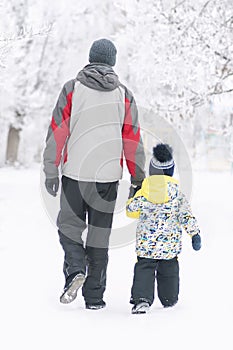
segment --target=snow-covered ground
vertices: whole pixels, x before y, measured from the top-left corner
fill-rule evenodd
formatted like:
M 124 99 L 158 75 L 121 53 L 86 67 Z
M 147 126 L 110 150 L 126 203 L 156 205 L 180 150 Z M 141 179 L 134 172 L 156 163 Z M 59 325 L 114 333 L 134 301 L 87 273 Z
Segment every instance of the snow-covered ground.
M 120 248 L 111 249 L 108 273 L 107 289 L 105 294 L 106 308 L 99 311 L 85 310 L 83 300 L 80 292 L 76 301 L 69 305 L 59 304 L 59 298 L 64 282 L 62 272 L 63 254 L 58 241 L 56 229 L 46 214 L 40 192 L 40 169 L 36 165 L 34 168 L 17 170 L 9 168 L 0 169 L 0 265 L 1 273 L 0 306 L 1 329 L 0 346 L 2 350 L 15 349 L 33 350 L 42 349 L 121 349 L 125 348 L 140 349 L 230 349 L 232 345 L 233 315 L 233 275 L 232 271 L 233 243 L 233 215 L 232 211 L 233 179 L 229 174 L 219 173 L 194 173 L 192 204 L 193 210 L 198 219 L 202 231 L 203 247 L 200 252 L 192 251 L 190 237 L 183 235 L 183 251 L 180 257 L 180 269 L 181 287 L 179 304 L 172 309 L 163 309 L 157 298 L 148 315 L 131 315 L 129 302 L 135 256 L 133 243 Z M 116 225 L 125 220 L 122 213 L 118 217 Z

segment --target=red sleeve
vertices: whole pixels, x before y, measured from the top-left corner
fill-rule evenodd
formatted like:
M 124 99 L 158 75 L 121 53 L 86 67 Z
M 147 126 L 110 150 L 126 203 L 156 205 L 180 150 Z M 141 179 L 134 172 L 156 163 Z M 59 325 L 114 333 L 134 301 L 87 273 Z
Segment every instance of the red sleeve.
M 127 166 L 129 171 L 131 175 L 131 181 L 135 183 L 140 182 L 144 179 L 145 175 L 144 171 L 145 161 L 145 156 L 144 149 L 140 133 L 140 127 L 138 119 L 138 112 L 137 107 L 132 94 L 126 89 L 125 102 L 125 115 L 124 122 L 122 130 L 122 134 L 124 154 L 126 161 Z
M 58 100 L 54 109 L 53 114 L 52 120 L 49 127 L 47 136 L 46 141 L 46 146 L 44 152 L 44 170 L 47 178 L 49 178 L 58 176 L 58 167 L 60 163 L 62 155 L 63 150 L 66 143 L 67 138 L 69 135 L 69 126 L 71 113 L 72 103 L 72 98 L 74 87 L 74 80 L 73 80 L 66 83 L 63 88 L 59 96 Z M 64 155 L 64 161 L 66 161 L 67 154 L 65 150 Z

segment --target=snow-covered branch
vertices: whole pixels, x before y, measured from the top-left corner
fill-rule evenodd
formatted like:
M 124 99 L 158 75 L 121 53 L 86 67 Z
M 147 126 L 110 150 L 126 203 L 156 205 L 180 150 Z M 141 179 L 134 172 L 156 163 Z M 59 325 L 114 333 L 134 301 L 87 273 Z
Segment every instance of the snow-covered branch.
M 218 95 L 223 94 L 227 94 L 233 92 L 233 88 L 227 90 L 223 90 L 220 88 L 221 89 L 216 89 L 216 90 L 208 94 L 208 96 Z
M 200 11 L 198 11 L 200 12 L 196 14 L 193 19 L 184 30 L 183 33 L 183 35 L 186 34 L 191 27 L 194 27 L 195 22 L 202 16 L 206 9 L 209 4 L 212 0 L 208 0 L 202 7 Z
M 184 4 L 187 0 L 183 0 L 181 1 L 175 5 L 175 6 L 171 8 L 171 11 L 175 11 L 178 7 Z
M 44 26 L 37 30 L 31 27 L 30 28 L 22 27 L 21 27 L 17 33 L 9 33 L 7 34 L 5 33 L 0 36 L 0 70 L 2 67 L 2 69 L 6 68 L 5 60 L 8 53 L 11 47 L 16 43 L 20 41 L 27 40 L 31 40 L 36 37 L 41 36 L 48 36 L 50 32 L 51 33 L 53 26 L 52 22 L 51 23 Z
M 51 23 L 43 27 L 38 30 L 34 30 L 32 27 L 30 28 L 21 27 L 18 32 L 16 35 L 16 33 L 12 34 L 13 33 L 2 35 L 4 36 L 0 37 L 0 44 L 3 43 L 8 43 L 15 42 L 21 40 L 27 39 L 31 39 L 36 36 L 40 36 L 47 35 L 52 31 L 53 24 Z

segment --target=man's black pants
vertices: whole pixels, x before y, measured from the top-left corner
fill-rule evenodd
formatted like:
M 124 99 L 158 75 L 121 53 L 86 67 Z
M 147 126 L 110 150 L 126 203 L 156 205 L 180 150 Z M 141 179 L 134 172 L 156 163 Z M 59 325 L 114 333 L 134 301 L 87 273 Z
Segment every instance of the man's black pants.
M 63 270 L 66 280 L 72 274 L 81 272 L 87 276 L 82 291 L 84 298 L 87 303 L 96 303 L 102 300 L 106 285 L 106 273 L 108 261 L 108 248 L 113 216 L 117 194 L 118 182 L 104 183 L 87 182 L 74 180 L 64 176 L 62 178 L 62 189 L 60 203 L 60 210 L 57 221 L 60 242 L 65 253 Z M 84 248 L 82 234 L 87 227 L 87 233 L 86 244 Z M 89 218 L 86 225 L 86 216 Z
M 155 276 L 157 280 L 157 290 L 158 296 L 163 306 L 165 307 L 174 305 L 178 301 L 179 287 L 179 266 L 178 262 L 177 257 L 170 260 L 162 260 L 146 258 L 142 258 L 138 257 L 135 265 L 134 272 L 133 287 L 132 285 L 130 303 L 134 304 L 140 301 L 148 301 L 151 306 L 153 304 L 154 298 Z

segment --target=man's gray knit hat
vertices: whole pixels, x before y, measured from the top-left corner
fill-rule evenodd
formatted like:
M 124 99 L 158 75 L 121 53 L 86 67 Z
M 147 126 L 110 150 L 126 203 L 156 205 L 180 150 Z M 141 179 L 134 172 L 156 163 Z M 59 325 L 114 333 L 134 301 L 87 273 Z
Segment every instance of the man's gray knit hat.
M 92 63 L 94 62 L 99 63 L 103 63 L 107 64 L 111 66 L 114 66 L 116 62 L 116 55 L 117 51 L 115 46 L 110 40 L 106 39 L 101 39 L 94 41 L 90 49 L 89 56 L 89 62 Z

